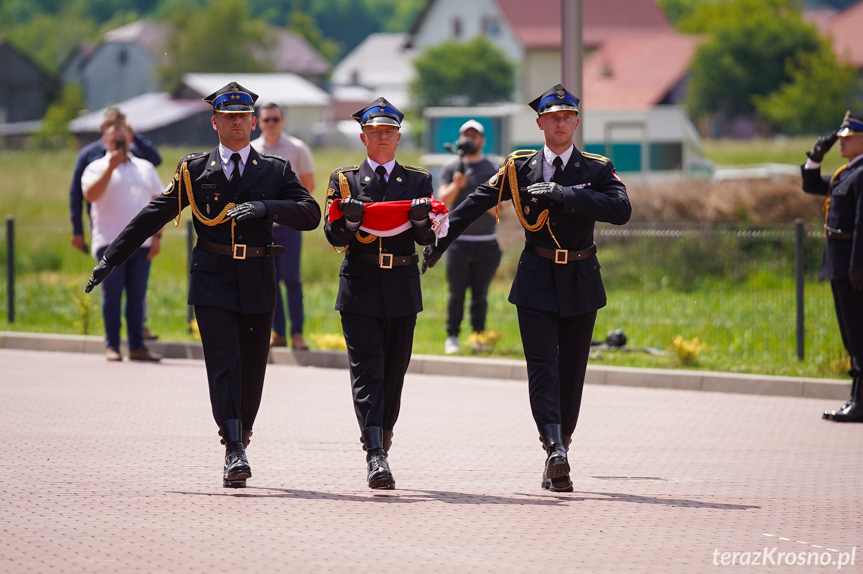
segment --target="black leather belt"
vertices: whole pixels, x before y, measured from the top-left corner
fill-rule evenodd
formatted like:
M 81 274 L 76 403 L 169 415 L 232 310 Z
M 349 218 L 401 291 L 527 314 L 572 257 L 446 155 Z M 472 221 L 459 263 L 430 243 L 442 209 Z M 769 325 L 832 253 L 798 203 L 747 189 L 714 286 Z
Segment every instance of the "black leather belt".
M 283 246 L 275 244 L 262 247 L 253 247 L 242 244 L 235 244 L 231 246 L 205 241 L 199 239 L 196 243 L 196 247 L 203 250 L 223 255 L 231 256 L 235 259 L 245 259 L 248 257 L 268 257 L 280 255 L 285 251 Z
M 404 266 L 419 263 L 419 257 L 417 253 L 409 255 L 397 255 L 386 253 L 373 254 L 371 253 L 357 253 L 348 251 L 345 256 L 346 259 L 374 265 L 387 269 L 397 266 Z
M 572 251 L 561 249 L 548 249 L 525 242 L 524 250 L 540 257 L 554 261 L 557 264 L 566 264 L 573 261 L 583 260 L 592 256 L 597 252 L 596 244 L 587 249 L 576 251 Z
M 825 235 L 828 238 L 844 240 L 849 240 L 853 239 L 853 234 L 849 232 L 844 232 L 840 230 L 835 230 L 824 225 Z

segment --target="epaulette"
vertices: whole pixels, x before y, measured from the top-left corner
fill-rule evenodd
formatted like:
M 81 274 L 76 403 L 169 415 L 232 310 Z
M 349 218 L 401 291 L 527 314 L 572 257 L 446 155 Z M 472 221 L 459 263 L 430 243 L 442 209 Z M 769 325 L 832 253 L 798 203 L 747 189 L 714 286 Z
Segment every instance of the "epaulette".
M 179 169 L 181 165 L 185 162 L 196 159 L 200 159 L 209 155 L 209 152 L 192 152 L 185 155 L 180 158 L 177 164 L 177 169 Z
M 351 165 L 353 166 L 348 166 L 336 168 L 331 174 L 331 178 L 332 177 L 340 173 L 359 170 L 359 165 Z
M 581 153 L 584 157 L 605 163 L 611 160 L 607 157 L 597 154 L 590 153 L 582 151 Z
M 537 154 L 539 150 L 531 149 L 523 149 L 521 150 L 515 150 L 509 154 L 504 162 L 504 164 L 513 159 L 522 159 L 531 157 Z
M 426 175 L 430 175 L 430 172 L 425 169 L 421 167 L 403 165 L 402 167 L 407 170 L 417 172 Z
M 287 162 L 286 158 L 277 155 L 265 153 L 260 153 L 258 154 L 262 157 L 279 160 L 283 162 Z

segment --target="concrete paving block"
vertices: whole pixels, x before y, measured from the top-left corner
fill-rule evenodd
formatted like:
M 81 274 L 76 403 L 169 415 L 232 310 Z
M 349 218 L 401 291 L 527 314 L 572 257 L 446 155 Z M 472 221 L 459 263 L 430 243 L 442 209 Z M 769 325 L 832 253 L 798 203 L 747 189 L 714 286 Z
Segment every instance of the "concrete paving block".
M 798 379 L 761 376 L 755 375 L 740 375 L 705 373 L 702 380 L 701 390 L 706 391 L 776 396 L 788 396 L 799 397 L 802 393 L 802 384 Z
M 850 379 L 844 381 L 838 380 L 803 379 L 802 382 L 802 391 L 801 396 L 805 398 L 830 399 L 831 400 L 845 401 L 849 398 L 851 382 Z

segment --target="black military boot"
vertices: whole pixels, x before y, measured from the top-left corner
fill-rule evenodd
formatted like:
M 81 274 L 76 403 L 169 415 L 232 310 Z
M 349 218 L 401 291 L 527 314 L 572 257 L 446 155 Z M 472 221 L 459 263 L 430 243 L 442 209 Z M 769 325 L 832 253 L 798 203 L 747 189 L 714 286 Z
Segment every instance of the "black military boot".
M 220 428 L 220 433 L 222 441 L 226 448 L 223 482 L 223 486 L 227 488 L 245 488 L 246 480 L 252 476 L 251 470 L 247 459 L 243 442 L 242 422 L 238 419 L 231 419 L 223 422 Z
M 383 448 L 387 456 L 392 445 L 394 432 L 393 430 L 383 430 Z
M 863 384 L 860 374 L 853 379 L 856 386 L 855 390 L 855 394 L 850 403 L 846 408 L 833 414 L 830 420 L 837 422 L 863 422 Z
M 832 420 L 834 415 L 843 411 L 849 407 L 854 400 L 856 395 L 857 388 L 859 385 L 860 377 L 855 376 L 852 380 L 851 388 L 850 397 L 846 403 L 837 409 L 824 411 L 822 417 L 823 419 Z
M 368 474 L 367 479 L 369 488 L 374 489 L 394 489 L 395 485 L 395 480 L 389 468 L 387 458 L 387 454 L 383 447 L 383 432 L 381 427 L 369 427 L 363 430 L 362 435 L 363 448 L 366 452 L 366 459 L 368 466 Z
M 543 473 L 542 488 L 555 492 L 573 492 L 573 485 L 570 478 L 570 466 L 568 462 L 566 450 L 561 433 L 561 424 L 548 424 L 543 426 L 541 438 L 547 457 Z

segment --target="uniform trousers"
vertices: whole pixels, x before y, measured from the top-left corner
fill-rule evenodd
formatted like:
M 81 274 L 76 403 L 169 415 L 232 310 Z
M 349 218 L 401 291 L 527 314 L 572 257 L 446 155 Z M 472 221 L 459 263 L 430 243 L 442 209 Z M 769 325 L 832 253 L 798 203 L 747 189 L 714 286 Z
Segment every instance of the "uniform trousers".
M 838 322 L 843 343 L 850 356 L 851 362 L 851 368 L 850 373 L 852 377 L 863 376 L 863 335 L 863 292 L 855 291 L 848 280 L 832 280 L 831 285 Z
M 195 305 L 195 313 L 201 338 L 209 385 L 209 391 L 212 410 L 215 421 L 220 427 L 226 420 L 241 419 L 244 430 L 251 430 L 260 405 L 269 350 L 269 339 L 273 312 L 248 314 L 207 306 Z
M 399 414 L 404 377 L 409 365 L 417 314 L 393 317 L 371 317 L 341 311 L 342 325 L 347 347 L 355 411 L 361 430 L 371 427 L 382 427 L 385 431 L 393 429 Z
M 287 295 L 287 307 L 290 320 L 290 335 L 303 333 L 304 314 L 302 286 L 300 270 L 300 258 L 302 243 L 302 232 L 282 226 L 273 226 L 274 243 L 285 247 L 285 252 L 275 257 L 277 288 L 276 308 L 273 323 L 273 331 L 279 335 L 286 336 L 286 322 L 284 304 L 281 287 L 284 282 Z
M 596 311 L 574 317 L 562 317 L 555 313 L 535 310 L 517 306 L 518 320 L 528 373 L 530 403 L 533 416 L 540 433 L 545 424 L 560 424 L 563 436 L 572 435 L 578 419 L 591 340 L 596 318 Z
M 487 310 L 487 292 L 501 259 L 501 252 L 496 241 L 473 241 L 455 240 L 448 249 L 446 255 L 446 276 L 449 286 L 449 296 L 447 306 L 447 320 L 445 326 L 448 336 L 458 336 L 464 313 L 464 305 L 467 288 L 471 290 L 470 316 L 473 332 L 481 332 L 485 330 Z
M 102 312 L 106 335 L 106 347 L 119 348 L 120 342 L 122 297 L 125 290 L 126 300 L 125 309 L 126 327 L 129 349 L 137 349 L 145 346 L 142 334 L 144 319 L 145 305 L 151 262 L 148 258 L 150 247 L 139 248 L 127 261 L 115 269 L 102 283 Z M 97 259 L 100 260 L 107 247 L 97 250 Z

